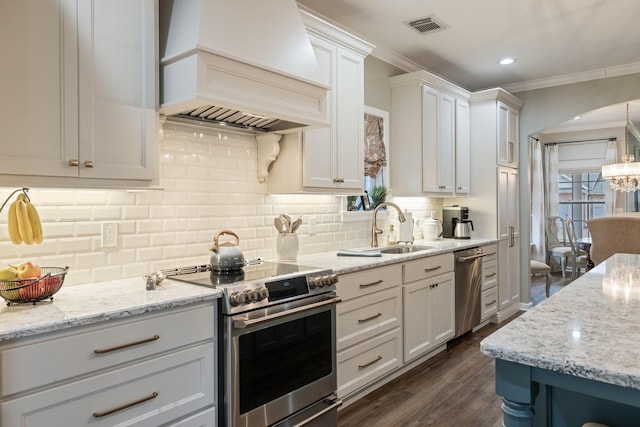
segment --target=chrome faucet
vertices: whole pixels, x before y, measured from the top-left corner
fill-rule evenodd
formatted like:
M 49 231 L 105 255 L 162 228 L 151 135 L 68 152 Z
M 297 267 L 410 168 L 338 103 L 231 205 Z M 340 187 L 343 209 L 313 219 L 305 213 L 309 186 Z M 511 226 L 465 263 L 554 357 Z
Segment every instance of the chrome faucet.
M 399 206 L 394 203 L 390 202 L 384 202 L 378 205 L 377 205 L 373 213 L 372 227 L 371 240 L 371 247 L 378 247 L 377 235 L 383 233 L 382 229 L 377 228 L 377 213 L 381 208 L 386 206 L 390 206 L 396 209 L 398 213 L 398 220 L 405 223 L 406 219 Z

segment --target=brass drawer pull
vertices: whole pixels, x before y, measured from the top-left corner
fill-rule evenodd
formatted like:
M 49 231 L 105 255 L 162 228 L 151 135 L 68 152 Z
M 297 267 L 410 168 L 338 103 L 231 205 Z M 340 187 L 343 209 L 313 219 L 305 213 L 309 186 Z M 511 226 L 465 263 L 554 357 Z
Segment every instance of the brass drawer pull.
M 359 286 L 360 288 L 364 288 L 381 284 L 383 283 L 383 280 L 377 280 L 377 281 L 365 284 L 360 284 Z
M 79 165 L 79 161 L 76 159 L 71 159 L 68 161 L 68 165 L 71 167 L 77 167 Z
M 491 252 L 493 253 L 488 253 L 484 255 L 487 257 L 493 256 L 497 254 L 496 252 Z
M 497 273 L 493 272 L 495 273 L 493 273 L 486 275 L 485 274 L 485 278 L 489 278 L 495 276 L 496 276 Z
M 490 302 L 485 304 L 487 306 L 489 306 L 495 304 L 497 302 L 494 298 L 494 300 Z
M 113 347 L 105 349 L 95 349 L 94 352 L 96 354 L 102 354 L 111 352 L 125 348 L 134 346 L 146 343 L 157 340 L 159 339 L 159 335 L 154 335 L 153 337 L 134 342 Z
M 430 272 L 435 271 L 441 268 L 442 268 L 439 264 L 438 266 L 430 268 L 425 268 L 424 271 L 426 272 Z
M 85 160 L 84 166 L 87 168 L 93 168 L 94 166 L 94 162 L 92 161 L 87 160 L 86 162 Z
M 120 411 L 156 398 L 158 396 L 158 392 L 153 392 L 151 395 L 129 403 L 120 406 L 103 412 L 94 412 L 93 415 L 96 418 L 101 418 Z
M 382 356 L 378 355 L 377 358 L 372 361 L 369 362 L 364 364 L 365 365 L 358 365 L 359 370 L 360 369 L 363 369 L 372 365 L 376 363 L 381 360 L 382 360 Z
M 358 323 L 364 323 L 375 319 L 382 316 L 382 313 L 378 313 L 374 315 L 364 319 L 358 319 Z

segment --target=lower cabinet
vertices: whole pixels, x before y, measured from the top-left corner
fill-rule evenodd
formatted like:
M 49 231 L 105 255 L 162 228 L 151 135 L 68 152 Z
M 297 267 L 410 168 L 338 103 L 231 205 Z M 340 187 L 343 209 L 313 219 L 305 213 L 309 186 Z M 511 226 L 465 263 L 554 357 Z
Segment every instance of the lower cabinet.
M 491 245 L 487 245 L 482 247 L 485 256 L 482 263 L 482 275 L 481 312 L 481 321 L 483 322 L 487 320 L 498 312 L 498 276 L 497 255 L 498 249 L 496 243 Z
M 343 300 L 337 307 L 337 367 L 338 397 L 343 398 L 347 395 L 371 383 L 402 365 L 402 294 L 401 290 L 402 276 L 402 266 L 398 264 L 349 274 L 341 275 L 338 284 L 338 294 Z
M 453 254 L 449 253 L 391 265 L 340 275 L 337 291 L 342 300 L 337 307 L 337 367 L 338 397 L 344 398 L 369 386 L 373 387 L 375 382 L 397 371 L 407 363 L 443 345 L 454 336 L 455 324 L 454 299 L 455 295 L 454 264 Z
M 167 310 L 160 313 L 147 314 L 91 326 L 74 328 L 64 331 L 8 342 L 0 347 L 0 364 L 2 387 L 0 399 L 0 425 L 32 427 L 49 426 L 112 426 L 116 425 L 139 426 L 215 426 L 217 414 L 217 350 L 215 339 L 216 310 L 214 304 L 200 304 L 192 307 Z
M 404 265 L 403 297 L 404 301 L 403 321 L 404 343 L 404 363 L 408 362 L 428 352 L 445 343 L 455 335 L 455 313 L 454 302 L 455 298 L 454 259 L 453 254 L 444 254 L 409 262 Z

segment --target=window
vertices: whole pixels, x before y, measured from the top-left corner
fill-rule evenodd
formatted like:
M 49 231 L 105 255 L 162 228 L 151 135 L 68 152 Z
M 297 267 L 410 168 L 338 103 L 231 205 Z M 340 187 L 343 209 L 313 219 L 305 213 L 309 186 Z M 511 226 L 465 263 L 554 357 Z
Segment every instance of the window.
M 564 172 L 560 170 L 558 176 L 559 206 L 559 215 L 563 218 L 572 218 L 575 226 L 575 230 L 577 239 L 587 238 L 590 237 L 587 226 L 587 221 L 594 218 L 606 216 L 605 192 L 607 184 L 602 178 L 600 170 L 591 170 Z

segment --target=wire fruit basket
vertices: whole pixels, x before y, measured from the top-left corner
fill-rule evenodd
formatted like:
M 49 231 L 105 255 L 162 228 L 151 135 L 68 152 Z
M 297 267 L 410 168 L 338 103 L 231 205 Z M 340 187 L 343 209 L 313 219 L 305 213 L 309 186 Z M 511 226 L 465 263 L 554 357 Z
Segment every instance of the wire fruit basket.
M 36 278 L 19 280 L 0 280 L 0 296 L 6 300 L 8 306 L 14 303 L 34 303 L 47 299 L 53 300 L 53 296 L 61 287 L 69 267 L 41 267 L 42 275 Z

